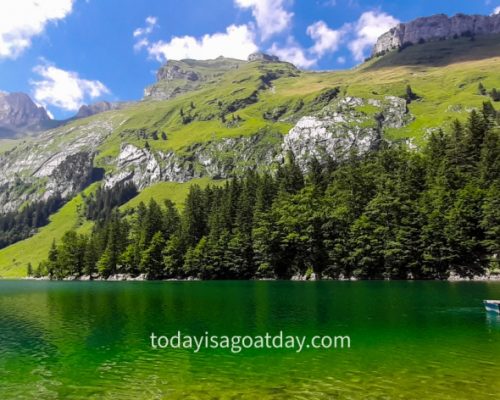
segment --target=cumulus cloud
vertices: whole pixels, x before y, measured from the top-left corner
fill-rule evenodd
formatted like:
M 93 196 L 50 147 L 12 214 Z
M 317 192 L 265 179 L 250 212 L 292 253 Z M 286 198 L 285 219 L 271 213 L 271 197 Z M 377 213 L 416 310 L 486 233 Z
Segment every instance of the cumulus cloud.
M 314 46 L 311 49 L 311 51 L 321 57 L 325 54 L 329 52 L 333 52 L 337 51 L 341 41 L 343 34 L 342 30 L 334 30 L 330 29 L 324 21 L 319 21 L 307 27 L 307 33 L 315 42 Z
M 155 42 L 147 45 L 148 53 L 159 61 L 170 59 L 180 60 L 181 59 L 190 58 L 203 60 L 216 58 L 220 56 L 242 59 L 246 59 L 248 55 L 258 50 L 258 46 L 255 43 L 254 34 L 250 28 L 246 25 L 230 25 L 224 33 L 207 34 L 198 39 L 192 36 L 173 37 L 169 42 L 161 41 Z
M 293 38 L 289 38 L 285 46 L 280 46 L 275 42 L 268 51 L 270 53 L 277 56 L 282 60 L 287 61 L 293 64 L 298 67 L 307 69 L 311 67 L 317 63 L 317 58 L 309 57 L 306 50 L 302 48 L 299 44 L 297 44 Z
M 500 14 L 500 6 L 499 6 L 495 8 L 492 14 L 493 15 Z
M 281 46 L 275 42 L 268 51 L 272 54 L 276 55 L 281 59 L 292 63 L 301 68 L 309 68 L 315 65 L 322 57 L 328 53 L 333 53 L 337 51 L 345 33 L 344 27 L 339 30 L 330 29 L 324 21 L 318 21 L 307 28 L 306 33 L 310 36 L 314 43 L 310 48 L 305 48 L 298 44 L 293 37 L 289 37 L 285 45 Z
M 358 21 L 353 26 L 355 36 L 348 46 L 356 61 L 363 61 L 366 49 L 374 45 L 379 37 L 396 25 L 401 21 L 386 13 L 377 11 L 370 11 L 362 14 Z
M 83 79 L 75 72 L 62 70 L 46 62 L 36 66 L 33 71 L 41 76 L 42 80 L 34 80 L 30 82 L 33 87 L 33 96 L 36 101 L 44 106 L 51 105 L 65 110 L 72 111 L 77 110 L 87 100 L 92 100 L 110 92 L 108 88 L 100 81 Z
M 15 58 L 31 45 L 32 38 L 42 33 L 49 22 L 55 22 L 64 18 L 72 11 L 72 7 L 74 0 L 52 0 L 48 1 L 32 0 L 4 0 L 0 2 L 0 58 Z
M 286 10 L 285 6 L 286 0 L 234 0 L 236 5 L 237 6 L 244 9 L 251 9 L 261 35 L 262 40 L 267 40 L 274 35 L 282 32 L 290 27 L 294 14 Z

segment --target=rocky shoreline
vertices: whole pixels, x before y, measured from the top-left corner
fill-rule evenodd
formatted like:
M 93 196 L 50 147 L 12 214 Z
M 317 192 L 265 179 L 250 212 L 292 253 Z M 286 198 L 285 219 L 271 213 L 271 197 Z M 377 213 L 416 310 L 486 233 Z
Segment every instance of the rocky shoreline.
M 107 281 L 111 282 L 130 281 L 150 281 L 145 274 L 142 274 L 135 276 L 128 274 L 115 274 L 106 278 L 99 276 L 90 276 L 86 275 L 77 277 L 78 276 L 66 277 L 60 281 Z M 488 274 L 471 277 L 462 277 L 453 273 L 446 279 L 433 279 L 437 281 L 462 282 L 488 282 L 495 281 L 500 282 L 500 274 L 497 273 L 493 274 Z M 349 278 L 340 278 L 336 279 L 329 277 L 318 278 L 316 274 L 313 273 L 309 275 L 294 275 L 288 280 L 297 282 L 330 281 L 368 281 L 368 279 L 362 279 L 353 277 Z M 159 281 L 180 281 L 202 281 L 202 279 L 194 277 L 190 277 L 186 278 L 174 278 L 158 280 Z M 35 277 L 26 277 L 25 280 L 44 281 L 52 280 L 48 277 L 34 278 Z M 264 281 L 275 281 L 280 280 L 275 278 L 256 278 L 251 280 Z M 431 281 L 432 279 L 427 280 L 411 279 L 406 279 L 409 281 Z M 392 279 L 379 279 L 389 281 Z

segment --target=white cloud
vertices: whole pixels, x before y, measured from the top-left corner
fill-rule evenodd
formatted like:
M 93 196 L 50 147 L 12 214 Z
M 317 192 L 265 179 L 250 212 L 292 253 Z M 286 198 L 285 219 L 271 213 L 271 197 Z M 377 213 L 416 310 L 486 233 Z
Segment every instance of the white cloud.
M 291 26 L 292 19 L 294 14 L 286 10 L 285 7 L 286 0 L 234 0 L 236 5 L 237 6 L 244 9 L 251 9 L 260 32 L 262 40 L 266 40 L 274 35 L 282 32 Z
M 492 14 L 493 15 L 500 14 L 500 6 L 499 6 L 495 8 Z
M 284 46 L 280 46 L 278 43 L 274 43 L 268 51 L 281 59 L 292 63 L 298 67 L 307 69 L 313 66 L 327 53 L 333 53 L 337 51 L 343 38 L 346 33 L 345 27 L 339 30 L 331 30 L 324 21 L 318 21 L 307 28 L 306 33 L 313 39 L 314 43 L 311 47 L 307 49 L 298 44 L 291 35 Z
M 145 19 L 145 23 L 146 23 L 145 27 L 135 29 L 133 33 L 133 37 L 136 38 L 136 42 L 134 45 L 134 51 L 138 51 L 145 47 L 148 47 L 150 43 L 148 36 L 152 33 L 154 29 L 158 27 L 158 21 L 157 17 L 150 16 Z
M 300 45 L 295 42 L 293 38 L 289 38 L 285 47 L 281 47 L 275 42 L 268 51 L 268 52 L 277 56 L 282 60 L 287 61 L 293 64 L 298 67 L 303 68 L 309 68 L 317 63 L 317 58 L 309 58 L 306 53 L 306 51 Z
M 232 25 L 228 27 L 224 33 L 207 34 L 200 38 L 196 38 L 192 36 L 173 37 L 169 42 L 159 41 L 148 45 L 148 53 L 159 61 L 170 59 L 178 60 L 188 58 L 198 59 L 203 60 L 216 58 L 220 56 L 242 59 L 246 59 L 248 55 L 258 50 L 254 40 L 254 34 L 247 25 Z
M 393 27 L 401 22 L 387 13 L 375 11 L 370 11 L 362 14 L 358 21 L 354 24 L 355 38 L 349 43 L 349 47 L 356 61 L 362 61 L 365 57 L 365 50 L 375 44 L 378 38 Z
M 150 16 L 146 18 L 145 23 L 146 21 L 146 26 L 142 28 L 138 28 L 133 32 L 133 36 L 136 37 L 146 36 L 152 33 L 152 32 L 158 25 L 158 20 L 156 17 Z
M 343 36 L 343 32 L 339 30 L 333 30 L 328 27 L 324 21 L 319 21 L 307 27 L 307 33 L 315 42 L 314 46 L 311 49 L 311 51 L 321 57 L 325 54 L 329 52 L 333 52 L 337 51 Z
M 76 72 L 62 70 L 46 62 L 35 67 L 33 71 L 40 75 L 44 79 L 36 81 L 30 81 L 31 85 L 34 87 L 33 94 L 35 100 L 44 106 L 51 105 L 62 109 L 71 111 L 76 110 L 83 104 L 86 99 L 94 99 L 100 97 L 101 95 L 110 93 L 109 89 L 102 83 L 96 80 L 88 80 L 80 78 Z
M 72 10 L 73 0 L 49 0 L 45 1 L 35 0 L 2 0 L 0 3 L 0 58 L 15 58 L 31 45 L 31 38 L 42 33 L 49 22 L 53 22 L 65 18 Z
M 342 56 L 339 56 L 337 59 L 337 63 L 341 64 L 345 64 L 346 62 L 346 58 Z

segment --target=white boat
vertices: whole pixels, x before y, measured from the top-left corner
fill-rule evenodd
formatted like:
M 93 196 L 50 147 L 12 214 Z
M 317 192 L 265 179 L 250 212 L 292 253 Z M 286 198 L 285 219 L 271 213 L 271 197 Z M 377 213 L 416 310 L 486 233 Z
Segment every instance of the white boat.
M 500 300 L 484 300 L 483 302 L 485 306 L 486 310 L 486 311 L 500 314 Z

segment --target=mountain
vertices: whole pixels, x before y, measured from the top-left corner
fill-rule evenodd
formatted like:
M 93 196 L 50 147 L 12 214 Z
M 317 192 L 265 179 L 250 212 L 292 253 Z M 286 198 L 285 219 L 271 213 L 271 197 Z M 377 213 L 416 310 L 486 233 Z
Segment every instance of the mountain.
M 245 63 L 240 60 L 219 57 L 218 59 L 201 61 L 188 59 L 179 61 L 171 60 L 159 69 L 156 76 L 157 82 L 144 90 L 144 99 L 159 100 L 168 100 L 181 94 L 195 90 L 205 83 L 216 83 L 227 72 L 237 68 Z
M 79 109 L 77 113 L 73 118 L 76 119 L 80 118 L 84 118 L 101 113 L 112 110 L 117 110 L 123 108 L 127 106 L 127 102 L 114 102 L 103 101 L 95 103 L 88 105 L 82 105 Z
M 372 54 L 377 55 L 383 54 L 392 50 L 400 48 L 405 45 L 414 44 L 425 41 L 445 40 L 464 36 L 471 37 L 485 35 L 500 34 L 500 14 L 496 14 L 491 16 L 458 14 L 452 17 L 443 14 L 439 14 L 429 17 L 419 18 L 411 22 L 400 24 L 393 28 L 378 39 L 373 49 Z
M 274 172 L 292 156 L 302 171 L 308 171 L 312 157 L 323 163 L 333 161 L 339 164 L 353 152 L 365 154 L 392 142 L 406 143 L 410 148 L 421 148 L 431 133 L 448 126 L 456 119 L 464 121 L 471 109 L 479 109 L 500 84 L 498 65 L 500 61 L 500 42 L 497 35 L 478 35 L 473 41 L 466 36 L 442 41 L 430 41 L 390 52 L 381 57 L 375 57 L 352 70 L 311 72 L 299 70 L 291 64 L 263 55 L 255 55 L 246 61 L 230 59 L 169 61 L 157 72 L 157 82 L 145 89 L 145 99 L 115 108 L 111 103 L 83 108 L 79 119 L 46 131 L 28 140 L 18 140 L 7 149 L 0 148 L 0 214 L 15 213 L 26 205 L 61 197 L 66 204 L 52 216 L 50 223 L 31 237 L 0 250 L 0 275 L 21 276 L 28 261 L 35 263 L 44 258 L 53 239 L 59 240 L 67 229 L 88 231 L 94 223 L 85 217 L 85 199 L 99 190 L 119 190 L 124 185 L 133 184 L 140 192 L 130 205 L 153 197 L 160 200 L 170 198 L 180 203 L 193 182 L 219 182 L 249 170 Z
M 10 93 L 0 92 L 0 138 L 13 137 L 20 133 L 39 131 L 47 128 L 51 120 L 44 108 L 36 105 L 26 93 Z

